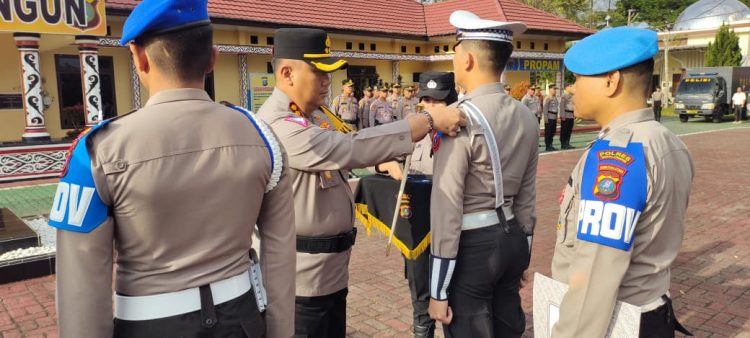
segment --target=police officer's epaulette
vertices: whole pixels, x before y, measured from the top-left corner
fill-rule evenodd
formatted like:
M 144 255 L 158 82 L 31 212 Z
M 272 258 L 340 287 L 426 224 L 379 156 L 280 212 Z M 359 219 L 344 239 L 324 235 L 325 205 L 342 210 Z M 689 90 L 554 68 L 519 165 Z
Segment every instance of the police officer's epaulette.
M 88 147 L 90 137 L 106 127 L 110 123 L 129 114 L 128 113 L 103 121 L 92 127 L 85 130 L 76 138 L 69 149 L 66 160 L 54 198 L 52 208 L 49 215 L 49 225 L 62 230 L 84 233 L 89 233 L 105 221 L 109 213 L 109 206 L 104 203 L 97 191 L 91 167 L 91 159 Z
M 234 105 L 226 101 L 221 101 L 220 103 L 228 107 L 241 113 L 247 117 L 256 129 L 266 145 L 271 159 L 272 172 L 271 173 L 271 178 L 266 187 L 266 192 L 269 192 L 275 188 L 279 181 L 282 173 L 283 163 L 283 158 L 279 141 L 264 122 L 254 116 L 255 114 L 245 108 Z

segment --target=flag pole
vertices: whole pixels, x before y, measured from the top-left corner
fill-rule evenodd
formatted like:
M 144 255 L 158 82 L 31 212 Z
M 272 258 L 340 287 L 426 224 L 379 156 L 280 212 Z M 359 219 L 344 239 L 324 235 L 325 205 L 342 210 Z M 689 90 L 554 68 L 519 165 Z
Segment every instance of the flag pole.
M 394 236 L 397 224 L 399 213 L 401 201 L 401 197 L 404 192 L 411 164 L 411 154 L 407 155 L 404 166 L 403 175 L 400 185 L 398 193 L 396 197 L 396 201 L 392 220 L 390 230 L 386 251 L 386 256 L 389 256 L 392 245 L 392 241 Z

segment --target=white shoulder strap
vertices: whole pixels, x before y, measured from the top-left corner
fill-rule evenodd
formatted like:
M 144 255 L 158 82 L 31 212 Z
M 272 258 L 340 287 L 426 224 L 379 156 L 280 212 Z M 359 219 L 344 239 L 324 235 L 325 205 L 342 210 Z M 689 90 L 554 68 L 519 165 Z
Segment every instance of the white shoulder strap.
M 230 107 L 246 115 L 255 127 L 266 144 L 270 154 L 272 167 L 271 177 L 266 187 L 266 193 L 267 193 L 274 189 L 280 180 L 283 166 L 283 159 L 281 149 L 278 141 L 267 125 L 261 120 L 256 118 L 252 112 L 243 107 L 231 106 Z
M 475 105 L 468 101 L 463 101 L 459 107 L 460 108 L 467 112 L 472 121 L 476 121 L 482 127 L 484 136 L 490 153 L 494 183 L 495 187 L 496 197 L 495 207 L 498 208 L 504 204 L 504 199 L 502 173 L 500 157 L 500 154 L 494 134 L 487 119 Z

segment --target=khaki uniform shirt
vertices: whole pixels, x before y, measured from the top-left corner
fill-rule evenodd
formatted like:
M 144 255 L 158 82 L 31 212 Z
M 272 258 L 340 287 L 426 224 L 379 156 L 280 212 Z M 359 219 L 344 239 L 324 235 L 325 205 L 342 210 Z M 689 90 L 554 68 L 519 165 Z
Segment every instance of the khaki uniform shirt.
M 411 130 L 407 121 L 401 121 L 375 128 L 369 128 L 347 134 L 335 131 L 325 118 L 322 112 L 316 111 L 311 114 L 311 120 L 294 115 L 290 109 L 290 98 L 277 88 L 260 109 L 257 115 L 269 124 L 287 151 L 294 194 L 294 209 L 296 216 L 297 236 L 331 236 L 351 231 L 354 223 L 354 199 L 344 170 L 368 167 L 412 152 Z M 339 253 L 327 253 L 319 254 L 297 253 L 296 295 L 307 297 L 330 295 L 348 286 L 348 266 L 351 250 Z
M 266 316 L 268 337 L 291 337 L 294 324 L 294 215 L 288 207 L 292 200 L 291 177 L 285 162 L 280 183 L 270 193 L 264 193 L 271 176 L 271 161 L 267 147 L 252 123 L 241 113 L 212 101 L 202 89 L 178 89 L 159 92 L 150 98 L 143 108 L 104 127 L 90 138 L 91 167 L 97 191 L 112 214 L 89 234 L 57 230 L 57 312 L 61 337 L 92 338 L 113 337 L 112 283 L 114 262 L 114 290 L 121 295 L 141 296 L 172 292 L 205 285 L 244 273 L 250 268 L 249 253 L 253 228 L 257 223 L 264 244 L 261 264 L 268 300 Z
M 417 105 L 419 102 L 418 98 L 414 97 L 408 99 L 403 97 L 398 104 L 398 107 L 395 112 L 397 112 L 393 114 L 396 115 L 397 119 L 403 119 L 411 113 L 415 113 L 416 111 Z
M 390 122 L 394 121 L 393 112 L 391 108 L 391 104 L 386 101 L 379 99 L 373 101 L 370 107 L 369 114 L 369 123 L 371 127 L 382 124 L 390 123 Z
M 659 91 L 654 91 L 654 92 L 652 95 L 652 101 L 663 101 L 665 96 L 663 92 Z
M 560 101 L 560 107 L 561 119 L 575 119 L 574 113 L 573 94 L 566 93 L 561 94 Z
M 403 109 L 403 105 L 404 97 L 402 96 L 392 96 L 392 95 L 387 97 L 387 101 L 390 105 L 394 120 L 401 120 L 404 116 L 402 111 Z
M 547 96 L 544 100 L 543 105 L 543 109 L 545 112 L 545 119 L 557 119 L 558 115 L 560 112 L 560 99 L 555 96 Z
M 432 255 L 444 258 L 454 258 L 457 254 L 463 214 L 482 211 L 495 210 L 495 188 L 489 151 L 479 123 L 463 128 L 457 137 L 443 137 L 438 150 L 434 153 L 433 178 L 433 186 L 431 198 Z M 475 104 L 486 117 L 494 132 L 501 158 L 505 205 L 512 209 L 516 218 L 527 234 L 532 234 L 536 220 L 535 207 L 535 187 L 538 156 L 538 125 L 531 112 L 518 101 L 507 95 L 499 82 L 478 87 L 452 106 L 456 106 L 465 100 Z
M 539 98 L 533 95 L 525 95 L 522 99 L 521 101 L 523 105 L 527 107 L 534 115 L 536 117 L 538 116 L 540 111 L 541 111 L 541 103 L 539 100 Z
M 647 204 L 636 224 L 632 248 L 627 251 L 577 239 L 577 228 L 579 213 L 581 178 L 588 149 L 583 155 L 564 190 L 560 211 L 555 250 L 552 262 L 552 274 L 554 278 L 571 286 L 560 305 L 560 320 L 553 330 L 553 337 L 604 337 L 617 299 L 641 307 L 667 294 L 670 284 L 670 267 L 680 248 L 684 232 L 684 218 L 694 172 L 691 156 L 683 142 L 671 132 L 653 119 L 653 110 L 644 109 L 622 115 L 603 129 L 599 137 L 610 141 L 611 146 L 625 147 L 632 142 L 642 143 L 645 155 L 647 182 Z
M 415 144 L 414 151 L 412 155 L 409 174 L 426 175 L 433 175 L 433 155 L 431 154 L 432 146 L 432 135 L 428 134 L 427 136 Z
M 353 121 L 357 119 L 358 113 L 358 108 L 359 108 L 357 99 L 352 96 L 343 97 L 345 96 L 341 94 L 333 99 L 331 107 L 334 113 L 342 119 L 349 121 Z
M 363 97 L 358 103 L 359 119 L 359 125 L 360 123 L 359 129 L 366 128 L 372 126 L 370 123 L 370 107 L 374 99 L 370 98 Z

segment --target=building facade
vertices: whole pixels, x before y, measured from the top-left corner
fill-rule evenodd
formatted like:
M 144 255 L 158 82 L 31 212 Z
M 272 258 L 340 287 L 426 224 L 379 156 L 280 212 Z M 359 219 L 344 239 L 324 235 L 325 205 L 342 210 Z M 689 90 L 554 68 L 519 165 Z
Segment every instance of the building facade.
M 331 93 L 335 96 L 340 90 L 341 79 L 352 78 L 358 88 L 379 83 L 416 84 L 420 73 L 427 71 L 450 71 L 455 34 L 448 22 L 449 14 L 458 9 L 470 10 L 481 16 L 499 20 L 527 22 L 529 32 L 516 38 L 516 47 L 504 79 L 506 83 L 533 82 L 535 72 L 561 72 L 566 42 L 579 39 L 593 32 L 585 28 L 511 0 L 453 0 L 425 6 L 412 0 L 393 0 L 379 3 L 360 0 L 332 0 L 324 3 L 313 0 L 288 1 L 280 0 L 210 0 L 209 7 L 215 32 L 214 41 L 220 53 L 215 69 L 206 79 L 206 89 L 215 101 L 228 101 L 255 109 L 269 96 L 273 86 L 273 78 L 270 64 L 273 45 L 273 30 L 282 27 L 319 27 L 330 32 L 333 55 L 349 60 L 348 70 L 333 73 Z M 0 180 L 59 171 L 67 142 L 88 125 L 141 107 L 148 99 L 148 93 L 139 83 L 128 49 L 118 44 L 125 18 L 138 2 L 134 0 L 55 0 L 50 2 L 10 0 L 0 3 L 0 71 L 3 75 L 0 79 Z M 30 144 L 49 152 L 40 158 L 29 159 L 27 155 Z M 41 169 L 37 162 L 49 163 L 50 167 Z M 82 9 L 86 11 L 83 19 L 75 17 Z

